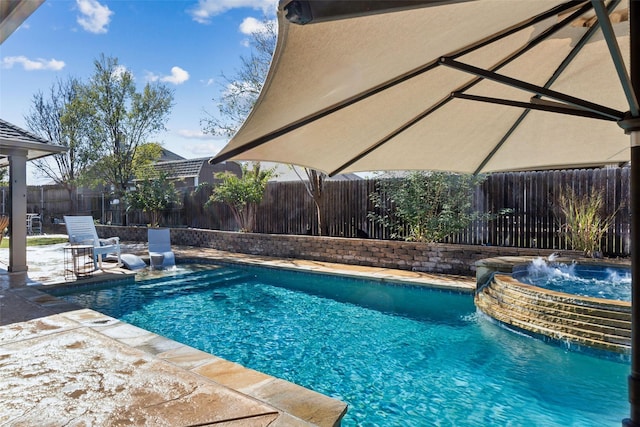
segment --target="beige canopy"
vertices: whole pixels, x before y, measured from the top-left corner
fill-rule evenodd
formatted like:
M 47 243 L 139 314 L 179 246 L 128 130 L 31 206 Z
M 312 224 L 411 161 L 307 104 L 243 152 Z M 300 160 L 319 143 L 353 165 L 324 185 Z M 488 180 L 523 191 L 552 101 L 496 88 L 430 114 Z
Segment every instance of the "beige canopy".
M 45 0 L 2 0 L 0 3 L 0 44 L 4 42 Z
M 589 1 L 569 2 L 554 0 L 519 1 L 481 0 L 465 2 L 435 2 L 434 6 L 297 25 L 285 18 L 292 1 L 281 2 L 279 9 L 279 39 L 270 72 L 256 106 L 238 133 L 214 160 L 267 160 L 316 168 L 332 174 L 342 172 L 421 169 L 478 172 L 617 164 L 629 160 L 629 140 L 615 123 L 629 107 Z M 590 116 L 592 111 L 600 120 L 469 100 L 470 96 L 497 98 L 527 104 L 538 98 L 562 102 L 562 109 Z M 495 81 L 493 75 L 480 80 L 467 65 L 598 104 L 594 106 L 565 97 L 553 97 Z M 626 1 L 615 8 L 614 27 L 623 57 L 628 57 L 629 43 Z M 547 33 L 562 22 L 568 23 L 547 37 Z M 587 34 L 592 34 L 586 42 L 580 39 Z M 347 2 L 317 2 L 311 4 Z

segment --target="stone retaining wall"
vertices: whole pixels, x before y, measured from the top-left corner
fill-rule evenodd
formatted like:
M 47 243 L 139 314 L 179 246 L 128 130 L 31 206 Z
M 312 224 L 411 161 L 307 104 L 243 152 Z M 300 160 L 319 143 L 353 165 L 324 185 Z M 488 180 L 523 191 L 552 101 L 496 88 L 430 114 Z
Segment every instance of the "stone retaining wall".
M 469 276 L 474 276 L 476 271 L 475 262 L 481 259 L 502 256 L 548 256 L 553 250 L 531 249 L 508 247 L 442 244 L 430 244 L 411 242 L 350 238 L 230 232 L 213 230 L 182 228 L 172 228 L 171 233 L 172 244 L 179 245 L 212 248 L 225 251 L 282 258 L 294 258 L 348 264 Z M 97 225 L 97 230 L 100 237 L 119 236 L 122 241 L 147 242 L 147 228 Z M 52 225 L 54 233 L 66 233 L 64 225 Z

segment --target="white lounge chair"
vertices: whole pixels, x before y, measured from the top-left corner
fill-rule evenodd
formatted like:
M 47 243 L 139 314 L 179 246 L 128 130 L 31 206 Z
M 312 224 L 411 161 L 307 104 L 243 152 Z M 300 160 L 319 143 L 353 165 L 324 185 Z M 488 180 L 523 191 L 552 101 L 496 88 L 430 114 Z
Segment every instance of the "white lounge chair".
M 71 244 L 82 244 L 93 245 L 93 254 L 94 268 L 102 268 L 102 264 L 103 256 L 111 254 L 117 255 L 117 260 L 118 266 L 122 265 L 119 237 L 112 237 L 105 239 L 100 239 L 97 234 L 93 218 L 90 216 L 64 216 L 64 220 L 69 240 Z
M 175 253 L 171 250 L 170 235 L 170 230 L 167 228 L 148 228 L 148 244 L 150 264 L 152 269 L 161 269 L 175 266 Z

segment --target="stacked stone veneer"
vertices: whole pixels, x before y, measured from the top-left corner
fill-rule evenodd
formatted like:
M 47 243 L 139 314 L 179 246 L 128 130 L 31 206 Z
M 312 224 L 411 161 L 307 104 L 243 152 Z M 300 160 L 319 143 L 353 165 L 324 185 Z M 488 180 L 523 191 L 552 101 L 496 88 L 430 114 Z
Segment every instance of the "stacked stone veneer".
M 507 275 L 498 273 L 492 276 L 486 285 L 479 288 L 475 296 L 475 304 L 481 311 L 499 321 L 514 328 L 570 345 L 576 345 L 628 355 L 631 351 L 631 304 L 627 302 L 578 296 L 553 291 L 522 283 Z M 505 271 L 505 260 L 488 260 L 481 261 L 478 270 L 479 280 L 481 273 L 486 278 L 486 270 L 492 266 L 500 266 L 499 270 Z
M 213 230 L 182 228 L 172 228 L 171 239 L 173 245 L 195 246 L 239 253 L 284 258 L 292 258 L 368 266 L 470 276 L 475 276 L 475 262 L 484 258 L 503 256 L 548 256 L 552 250 L 448 244 L 429 244 L 412 242 L 349 238 L 229 232 Z M 147 228 L 141 227 L 103 226 L 98 224 L 97 230 L 100 237 L 119 236 L 122 241 L 147 242 Z M 64 225 L 56 225 L 52 232 L 65 233 Z

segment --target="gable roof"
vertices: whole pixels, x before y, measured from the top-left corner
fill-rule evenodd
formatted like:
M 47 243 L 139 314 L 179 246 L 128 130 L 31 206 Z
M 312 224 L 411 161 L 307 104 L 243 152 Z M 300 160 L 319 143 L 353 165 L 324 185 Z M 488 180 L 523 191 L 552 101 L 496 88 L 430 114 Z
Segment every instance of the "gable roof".
M 155 164 L 155 169 L 160 172 L 166 173 L 168 178 L 175 179 L 198 177 L 200 173 L 204 163 L 208 161 L 208 158 L 198 158 L 196 159 L 188 159 L 169 161 L 163 161 Z
M 68 149 L 65 147 L 51 144 L 46 140 L 6 121 L 0 119 L 0 166 L 4 166 L 8 165 L 8 160 L 7 156 L 16 151 L 21 149 L 26 151 L 27 160 L 31 160 L 46 156 L 63 152 Z
M 161 153 L 160 157 L 158 161 L 159 162 L 172 161 L 181 160 L 185 160 L 185 158 L 163 147 L 162 146 Z
M 34 134 L 29 132 L 1 119 L 0 120 L 0 140 L 7 141 L 25 142 L 36 143 L 42 143 L 46 144 L 50 142 Z

